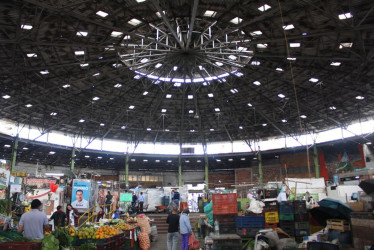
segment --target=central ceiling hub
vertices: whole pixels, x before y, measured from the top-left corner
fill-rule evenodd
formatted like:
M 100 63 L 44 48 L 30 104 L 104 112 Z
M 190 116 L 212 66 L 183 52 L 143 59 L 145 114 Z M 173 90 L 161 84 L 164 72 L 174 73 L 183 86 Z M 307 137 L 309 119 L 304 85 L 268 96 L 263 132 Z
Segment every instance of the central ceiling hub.
M 196 82 L 205 82 L 224 78 L 230 75 L 240 75 L 239 69 L 245 66 L 251 59 L 254 53 L 250 49 L 250 40 L 241 29 L 232 29 L 224 30 L 217 25 L 217 21 L 211 21 L 197 18 L 194 21 L 193 29 L 190 28 L 190 22 L 189 18 L 178 18 L 170 20 L 163 19 L 156 23 L 151 23 L 137 27 L 131 34 L 125 36 L 122 44 L 124 48 L 118 51 L 123 62 L 132 70 L 137 74 L 136 78 L 146 77 L 158 81 L 187 83 Z

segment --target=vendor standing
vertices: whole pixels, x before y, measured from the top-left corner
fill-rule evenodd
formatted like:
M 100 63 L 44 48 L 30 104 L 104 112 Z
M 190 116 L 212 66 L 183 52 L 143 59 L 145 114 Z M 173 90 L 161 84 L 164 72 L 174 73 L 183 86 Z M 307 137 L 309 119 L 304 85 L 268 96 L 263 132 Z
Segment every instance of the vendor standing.
M 23 232 L 23 236 L 26 238 L 34 240 L 39 240 L 43 239 L 44 235 L 43 234 L 43 227 L 47 225 L 48 225 L 48 220 L 46 215 L 44 212 L 40 211 L 42 203 L 39 199 L 34 199 L 31 203 L 31 211 L 26 213 L 22 215 L 19 223 L 18 232 L 19 233 Z
M 62 206 L 60 205 L 58 206 L 57 207 L 57 211 L 53 213 L 49 220 L 53 220 L 54 221 L 54 225 L 55 229 L 57 229 L 65 226 L 65 222 L 67 219 L 66 214 L 61 210 Z

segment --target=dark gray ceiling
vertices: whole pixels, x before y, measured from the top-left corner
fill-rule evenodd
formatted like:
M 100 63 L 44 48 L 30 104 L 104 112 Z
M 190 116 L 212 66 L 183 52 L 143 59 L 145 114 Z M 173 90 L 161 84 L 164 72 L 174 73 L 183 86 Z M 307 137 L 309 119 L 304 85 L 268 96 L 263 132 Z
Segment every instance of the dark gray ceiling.
M 185 0 L 157 1 L 149 0 L 139 3 L 135 0 L 113 1 L 24 0 L 20 1 L 0 1 L 0 90 L 2 97 L 9 95 L 8 99 L 0 98 L 0 117 L 40 127 L 44 131 L 56 130 L 100 138 L 113 138 L 137 141 L 176 142 L 194 142 L 254 139 L 270 136 L 294 135 L 300 133 L 300 127 L 307 132 L 342 126 L 373 115 L 374 101 L 373 95 L 374 33 L 374 0 L 314 0 L 280 1 L 269 0 L 227 1 L 211 0 L 189 1 Z M 212 81 L 205 85 L 201 83 L 183 83 L 178 87 L 169 82 L 159 82 L 146 78 L 134 79 L 135 73 L 119 57 L 134 44 L 140 45 L 142 35 L 144 43 L 155 44 L 155 32 L 151 25 L 157 25 L 171 38 L 168 42 L 174 52 L 185 54 L 181 48 L 189 37 L 184 33 L 181 44 L 173 38 L 177 22 L 187 24 L 195 23 L 194 31 L 201 31 L 204 23 L 215 23 L 213 39 L 219 40 L 229 34 L 229 41 L 239 40 L 239 45 L 245 45 L 253 54 L 251 61 L 239 70 L 244 76 L 229 75 L 224 81 Z M 194 71 L 201 62 L 213 61 L 212 57 L 199 54 L 199 62 L 183 64 L 166 51 L 167 59 L 157 56 L 157 50 L 154 57 L 164 64 L 160 69 L 154 69 L 157 74 L 172 77 L 174 73 L 165 72 L 177 63 L 183 76 L 189 77 L 189 71 Z M 214 56 L 222 59 L 224 71 L 233 64 L 215 49 Z M 197 50 L 200 36 L 191 35 L 191 45 L 187 46 L 189 50 Z M 341 21 L 337 15 L 351 12 L 353 17 Z M 205 10 L 216 11 L 215 17 L 204 17 Z M 257 9 L 267 3 L 272 8 L 263 12 Z M 301 47 L 287 49 L 288 43 L 300 43 Z M 155 14 L 159 9 L 165 11 L 165 20 Z M 127 22 L 135 17 L 141 24 L 134 26 Z M 239 16 L 243 21 L 237 25 L 229 21 Z M 283 31 L 283 24 L 294 24 L 293 29 Z M 113 30 L 124 33 L 118 37 L 111 37 Z M 104 18 L 95 13 L 100 10 L 109 14 Z M 352 47 L 339 48 L 342 43 L 353 43 Z M 217 72 L 217 66 L 210 65 L 209 73 Z M 89 32 L 87 36 L 76 36 L 79 31 Z M 24 24 L 33 25 L 30 30 L 20 28 Z M 256 36 L 250 33 L 259 29 L 263 34 Z M 74 51 L 85 51 L 83 56 L 76 56 Z M 288 61 L 288 51 L 297 61 Z M 232 49 L 234 42 L 225 45 L 224 49 Z M 259 48 L 257 44 L 267 44 L 267 48 Z M 331 62 L 341 62 L 340 66 L 332 66 Z M 260 86 L 254 85 L 254 81 L 262 82 Z M 35 53 L 37 57 L 27 57 L 31 53 Z M 317 78 L 317 82 L 310 82 L 310 78 Z M 357 100 L 356 96 L 363 96 L 364 100 Z M 50 74 L 40 74 L 46 69 Z M 277 97 L 281 92 L 286 98 Z M 165 43 L 157 49 L 166 48 Z M 261 65 L 252 65 L 255 60 Z M 193 99 L 188 99 L 188 95 L 193 95 Z M 113 87 L 119 83 L 121 88 Z M 210 99 L 208 93 L 214 93 Z M 93 102 L 94 97 L 101 98 Z

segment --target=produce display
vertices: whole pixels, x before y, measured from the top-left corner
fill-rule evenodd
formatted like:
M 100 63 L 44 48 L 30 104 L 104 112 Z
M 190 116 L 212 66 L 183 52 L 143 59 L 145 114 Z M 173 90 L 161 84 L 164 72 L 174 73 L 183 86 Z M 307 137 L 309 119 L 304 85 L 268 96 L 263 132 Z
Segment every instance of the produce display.
M 117 228 L 118 228 L 124 231 L 129 230 L 131 230 L 135 228 L 136 227 L 135 225 L 131 225 L 124 222 L 120 222 L 113 226 Z
M 143 214 L 141 214 L 137 216 L 137 221 L 140 228 L 142 232 L 149 234 L 151 233 L 151 230 L 149 222 L 148 217 Z
M 59 240 L 52 234 L 47 234 L 42 241 L 42 250 L 48 250 L 55 249 L 59 249 Z
M 120 228 L 113 226 L 106 225 L 98 228 L 90 227 L 84 227 L 78 230 L 76 233 L 79 239 L 103 239 L 122 233 L 122 231 Z
M 146 250 L 150 249 L 150 240 L 148 234 L 144 232 L 140 232 L 138 235 L 139 243 L 139 245 L 142 250 Z

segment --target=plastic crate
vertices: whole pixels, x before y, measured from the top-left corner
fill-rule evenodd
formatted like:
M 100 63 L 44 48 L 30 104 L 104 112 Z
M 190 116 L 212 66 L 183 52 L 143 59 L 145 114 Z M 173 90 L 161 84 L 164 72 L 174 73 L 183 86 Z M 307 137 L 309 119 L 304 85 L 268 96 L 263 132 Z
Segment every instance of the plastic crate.
M 264 204 L 265 202 L 265 207 L 263 208 L 263 212 L 278 212 L 279 208 L 278 203 L 277 201 L 265 201 Z
M 265 223 L 265 219 L 264 217 L 250 216 L 236 216 L 235 219 L 235 226 L 241 228 L 246 227 L 244 228 L 251 227 L 264 227 Z
M 220 224 L 222 223 L 225 224 L 230 223 L 234 224 L 235 223 L 235 219 L 236 215 L 234 214 L 214 214 L 213 216 L 213 220 L 216 221 L 217 219 Z
M 225 224 L 219 223 L 219 230 L 220 234 L 234 234 L 236 233 L 236 229 L 235 225 L 231 223 Z
M 16 250 L 40 250 L 41 248 L 42 243 L 40 242 L 6 242 L 0 244 L 0 249 L 3 250 L 13 249 Z
M 295 236 L 299 237 L 302 236 L 306 236 L 310 235 L 310 233 L 309 228 L 307 229 L 295 229 Z
M 280 228 L 285 232 L 291 236 L 294 236 L 295 230 L 294 226 L 295 226 L 293 221 L 283 221 L 281 220 L 279 224 L 279 228 Z
M 300 213 L 308 213 L 308 211 L 306 207 L 306 203 L 303 199 L 303 201 L 294 201 L 294 212 L 295 214 Z
M 242 246 L 241 245 L 239 246 L 230 246 L 230 245 L 228 246 L 215 244 L 212 246 L 212 250 L 242 250 Z
M 244 237 L 255 237 L 258 231 L 262 229 L 263 228 L 236 228 L 236 234 L 237 234 Z
M 294 214 L 294 220 L 298 222 L 308 222 L 309 220 L 309 214 L 299 213 L 298 214 Z
M 235 204 L 225 203 L 227 204 L 214 205 L 214 202 L 213 205 L 213 214 L 237 214 L 238 210 L 237 206 L 237 202 L 233 203 Z
M 279 223 L 279 216 L 278 212 L 265 212 L 265 223 Z
M 309 222 L 295 222 L 295 229 L 309 229 Z
M 212 196 L 213 206 L 214 204 L 215 203 L 221 204 L 224 203 L 230 203 L 237 202 L 237 197 L 236 193 L 231 193 L 227 194 L 213 194 Z
M 290 202 L 281 202 L 279 205 L 279 212 L 282 213 L 288 214 L 289 213 L 294 213 L 294 207 L 292 203 Z
M 290 221 L 294 221 L 294 214 L 292 213 L 280 213 L 279 215 L 279 219 L 282 220 Z

